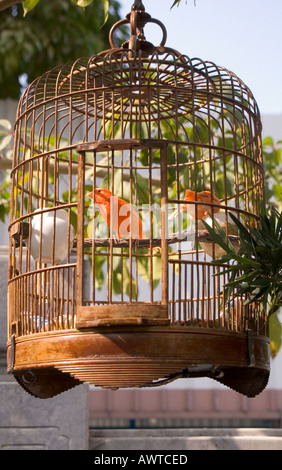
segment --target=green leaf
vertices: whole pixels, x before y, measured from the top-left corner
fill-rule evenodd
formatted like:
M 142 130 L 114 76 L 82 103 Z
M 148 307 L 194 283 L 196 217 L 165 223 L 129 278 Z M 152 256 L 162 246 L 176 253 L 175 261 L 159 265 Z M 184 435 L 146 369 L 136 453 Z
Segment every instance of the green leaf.
M 74 3 L 78 6 L 83 8 L 88 6 L 94 1 L 92 0 L 72 0 L 73 4 Z
M 247 305 L 248 305 L 258 299 L 261 299 L 268 290 L 269 292 L 269 287 L 267 286 L 262 287 L 264 288 L 259 289 L 255 289 L 251 295 L 250 295 L 249 299 L 246 300 L 244 304 Z
M 102 2 L 104 10 L 104 22 L 102 26 L 107 22 L 109 14 L 109 0 L 102 0 Z
M 133 186 L 133 190 L 135 190 L 135 186 L 136 186 L 137 186 L 138 202 L 140 205 L 145 204 L 147 204 L 149 200 L 149 190 L 148 179 L 145 178 L 138 173 L 134 174 L 135 179 Z M 135 185 L 135 181 L 136 181 L 136 185 Z
M 233 253 L 233 251 L 229 245 L 224 241 L 224 237 L 226 240 L 226 235 L 222 228 L 219 225 L 219 233 L 218 233 L 210 226 L 203 220 L 202 221 L 202 222 L 206 229 L 212 237 L 215 243 L 216 243 L 222 247 L 227 253 Z M 234 252 L 235 254 L 235 249 Z
M 275 312 L 270 316 L 269 321 L 269 329 L 270 345 L 271 355 L 273 359 L 278 353 L 281 347 L 282 341 L 282 326 L 278 318 L 278 312 Z
M 6 119 L 0 119 L 0 126 L 7 130 L 7 131 L 11 131 L 12 130 L 12 126 L 10 121 Z
M 12 131 L 11 133 L 12 127 L 11 123 L 9 120 L 5 119 L 0 119 L 0 151 L 1 151 L 8 147 L 13 136 Z M 2 127 L 5 130 L 1 130 Z
M 253 269 L 258 268 L 260 268 L 260 264 L 257 262 L 251 259 L 235 254 L 233 255 L 233 259 L 237 261 L 238 265 L 239 268 L 244 267 L 244 268 L 249 267 Z
M 172 9 L 175 5 L 179 6 L 181 2 L 181 0 L 175 0 L 172 6 L 171 7 Z
M 265 137 L 262 141 L 262 145 L 264 146 L 268 145 L 273 146 L 274 144 L 273 138 L 269 136 Z
M 25 17 L 28 12 L 30 11 L 38 4 L 39 0 L 24 0 L 22 4 L 23 6 L 23 12 L 24 12 L 23 16 Z
M 158 285 L 160 281 L 162 272 L 161 270 L 161 266 L 162 262 L 161 257 L 157 256 L 156 255 L 153 259 L 153 288 L 155 289 Z
M 12 134 L 8 135 L 3 134 L 2 136 L 0 132 L 0 151 L 4 150 L 9 144 L 12 138 Z
M 230 211 L 230 216 L 233 221 L 237 226 L 239 228 L 240 234 L 240 239 L 243 241 L 247 241 L 251 246 L 253 245 L 253 241 L 252 237 L 249 232 L 245 225 L 243 225 L 241 221 L 231 212 Z
M 273 185 L 273 188 L 275 196 L 278 200 L 281 200 L 282 196 L 282 186 L 278 184 L 274 184 L 276 185 Z

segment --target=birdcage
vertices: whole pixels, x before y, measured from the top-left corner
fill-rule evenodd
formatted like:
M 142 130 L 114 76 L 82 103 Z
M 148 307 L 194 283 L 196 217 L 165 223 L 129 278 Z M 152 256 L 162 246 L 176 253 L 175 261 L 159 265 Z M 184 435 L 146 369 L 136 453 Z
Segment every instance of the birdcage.
M 229 215 L 234 213 L 243 223 L 256 224 L 264 189 L 260 114 L 250 89 L 233 73 L 211 62 L 189 57 L 166 46 L 166 30 L 162 23 L 148 14 L 141 1 L 135 1 L 128 16 L 114 25 L 110 33 L 110 49 L 49 71 L 29 85 L 19 102 L 15 126 L 15 140 L 11 196 L 8 299 L 8 369 L 28 392 L 40 398 L 48 398 L 83 382 L 110 389 L 158 386 L 183 377 L 210 377 L 247 396 L 255 396 L 265 388 L 269 374 L 269 346 L 267 318 L 234 289 L 226 303 L 224 295 L 229 273 L 220 274 L 222 266 L 214 263 L 222 250 L 209 235 L 202 220 L 214 227 L 214 220 L 218 221 L 236 250 L 240 242 Z M 160 45 L 156 46 L 146 40 L 144 30 L 148 22 L 160 26 L 163 36 Z M 117 46 L 116 31 L 125 24 L 130 26 L 129 41 Z

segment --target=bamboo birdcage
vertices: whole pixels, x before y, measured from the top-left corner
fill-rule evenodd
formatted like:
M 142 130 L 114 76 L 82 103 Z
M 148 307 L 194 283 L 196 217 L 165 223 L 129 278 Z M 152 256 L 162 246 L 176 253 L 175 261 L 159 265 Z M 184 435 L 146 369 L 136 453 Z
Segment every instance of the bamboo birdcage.
M 197 196 L 205 190 L 211 193 L 210 202 L 205 202 L 205 221 L 221 213 L 227 237 L 235 244 L 239 242 L 227 221 L 229 212 L 254 225 L 264 196 L 264 182 L 261 146 L 261 122 L 257 104 L 249 88 L 233 73 L 210 62 L 190 58 L 166 46 L 166 29 L 161 23 L 147 14 L 141 2 L 136 1 L 127 17 L 113 26 L 110 35 L 111 48 L 90 58 L 55 68 L 37 79 L 26 89 L 19 102 L 15 126 L 15 143 L 12 176 L 9 263 L 8 369 L 27 391 L 40 398 L 49 398 L 82 382 L 107 388 L 146 387 L 161 385 L 180 377 L 210 377 L 248 396 L 255 396 L 265 388 L 269 374 L 269 346 L 267 318 L 234 291 L 228 303 L 223 302 L 224 285 L 228 282 L 228 274 L 216 276 L 221 267 L 213 264 L 213 258 L 219 256 L 218 247 L 204 229 L 200 215 L 203 206 Z M 164 35 L 161 44 L 156 47 L 145 39 L 144 28 L 150 21 L 160 26 Z M 125 24 L 130 24 L 131 38 L 119 48 L 115 43 L 115 30 Z M 107 209 L 96 196 L 92 200 L 89 193 L 110 190 Z M 134 229 L 136 219 L 142 220 L 142 235 Z M 196 192 L 193 200 L 185 200 L 186 189 Z M 122 219 L 114 218 L 121 207 L 125 212 Z M 120 207 L 118 197 L 128 203 Z

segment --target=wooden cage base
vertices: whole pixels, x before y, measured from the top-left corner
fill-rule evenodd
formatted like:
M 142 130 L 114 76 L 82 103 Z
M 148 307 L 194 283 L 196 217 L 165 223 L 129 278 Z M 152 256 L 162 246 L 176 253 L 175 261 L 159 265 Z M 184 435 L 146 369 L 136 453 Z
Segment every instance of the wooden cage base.
M 12 373 L 24 389 L 38 398 L 50 398 L 84 382 L 108 389 L 154 387 L 185 377 L 210 377 L 248 397 L 253 397 L 259 394 L 267 385 L 270 369 L 269 339 L 249 332 L 239 333 L 201 328 L 161 327 L 133 327 L 119 327 L 78 331 L 71 330 L 53 333 L 36 334 L 17 338 L 12 348 L 8 344 L 8 371 Z

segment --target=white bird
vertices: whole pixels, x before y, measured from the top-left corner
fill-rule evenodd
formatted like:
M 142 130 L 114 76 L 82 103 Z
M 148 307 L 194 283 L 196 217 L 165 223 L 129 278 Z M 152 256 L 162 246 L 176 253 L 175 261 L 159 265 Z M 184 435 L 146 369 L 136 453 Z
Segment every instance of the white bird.
M 31 234 L 30 247 L 31 255 L 35 261 L 41 261 L 42 263 L 51 264 L 54 262 L 55 265 L 60 263 L 65 259 L 72 248 L 75 236 L 75 232 L 72 225 L 69 226 L 69 216 L 67 210 L 59 209 L 55 211 L 48 211 L 44 212 L 44 209 L 37 209 L 31 223 Z M 55 243 L 54 250 L 53 249 L 53 242 Z M 54 260 L 53 257 L 53 251 L 54 253 Z
M 214 214 L 213 217 L 209 215 L 201 219 L 198 224 L 198 230 L 207 230 L 202 222 L 202 219 L 217 232 L 217 229 L 214 222 L 215 220 L 219 225 L 225 232 L 229 237 L 230 235 L 237 236 L 239 232 L 236 230 L 236 226 L 228 213 L 224 210 L 220 210 L 220 211 Z M 221 257 L 222 255 L 226 253 L 222 247 L 216 243 L 214 243 L 214 247 L 212 242 L 204 242 L 200 241 L 201 245 L 203 249 L 210 257 L 217 258 Z M 231 241 L 231 242 L 236 252 L 238 252 L 239 248 L 239 242 L 235 239 Z

